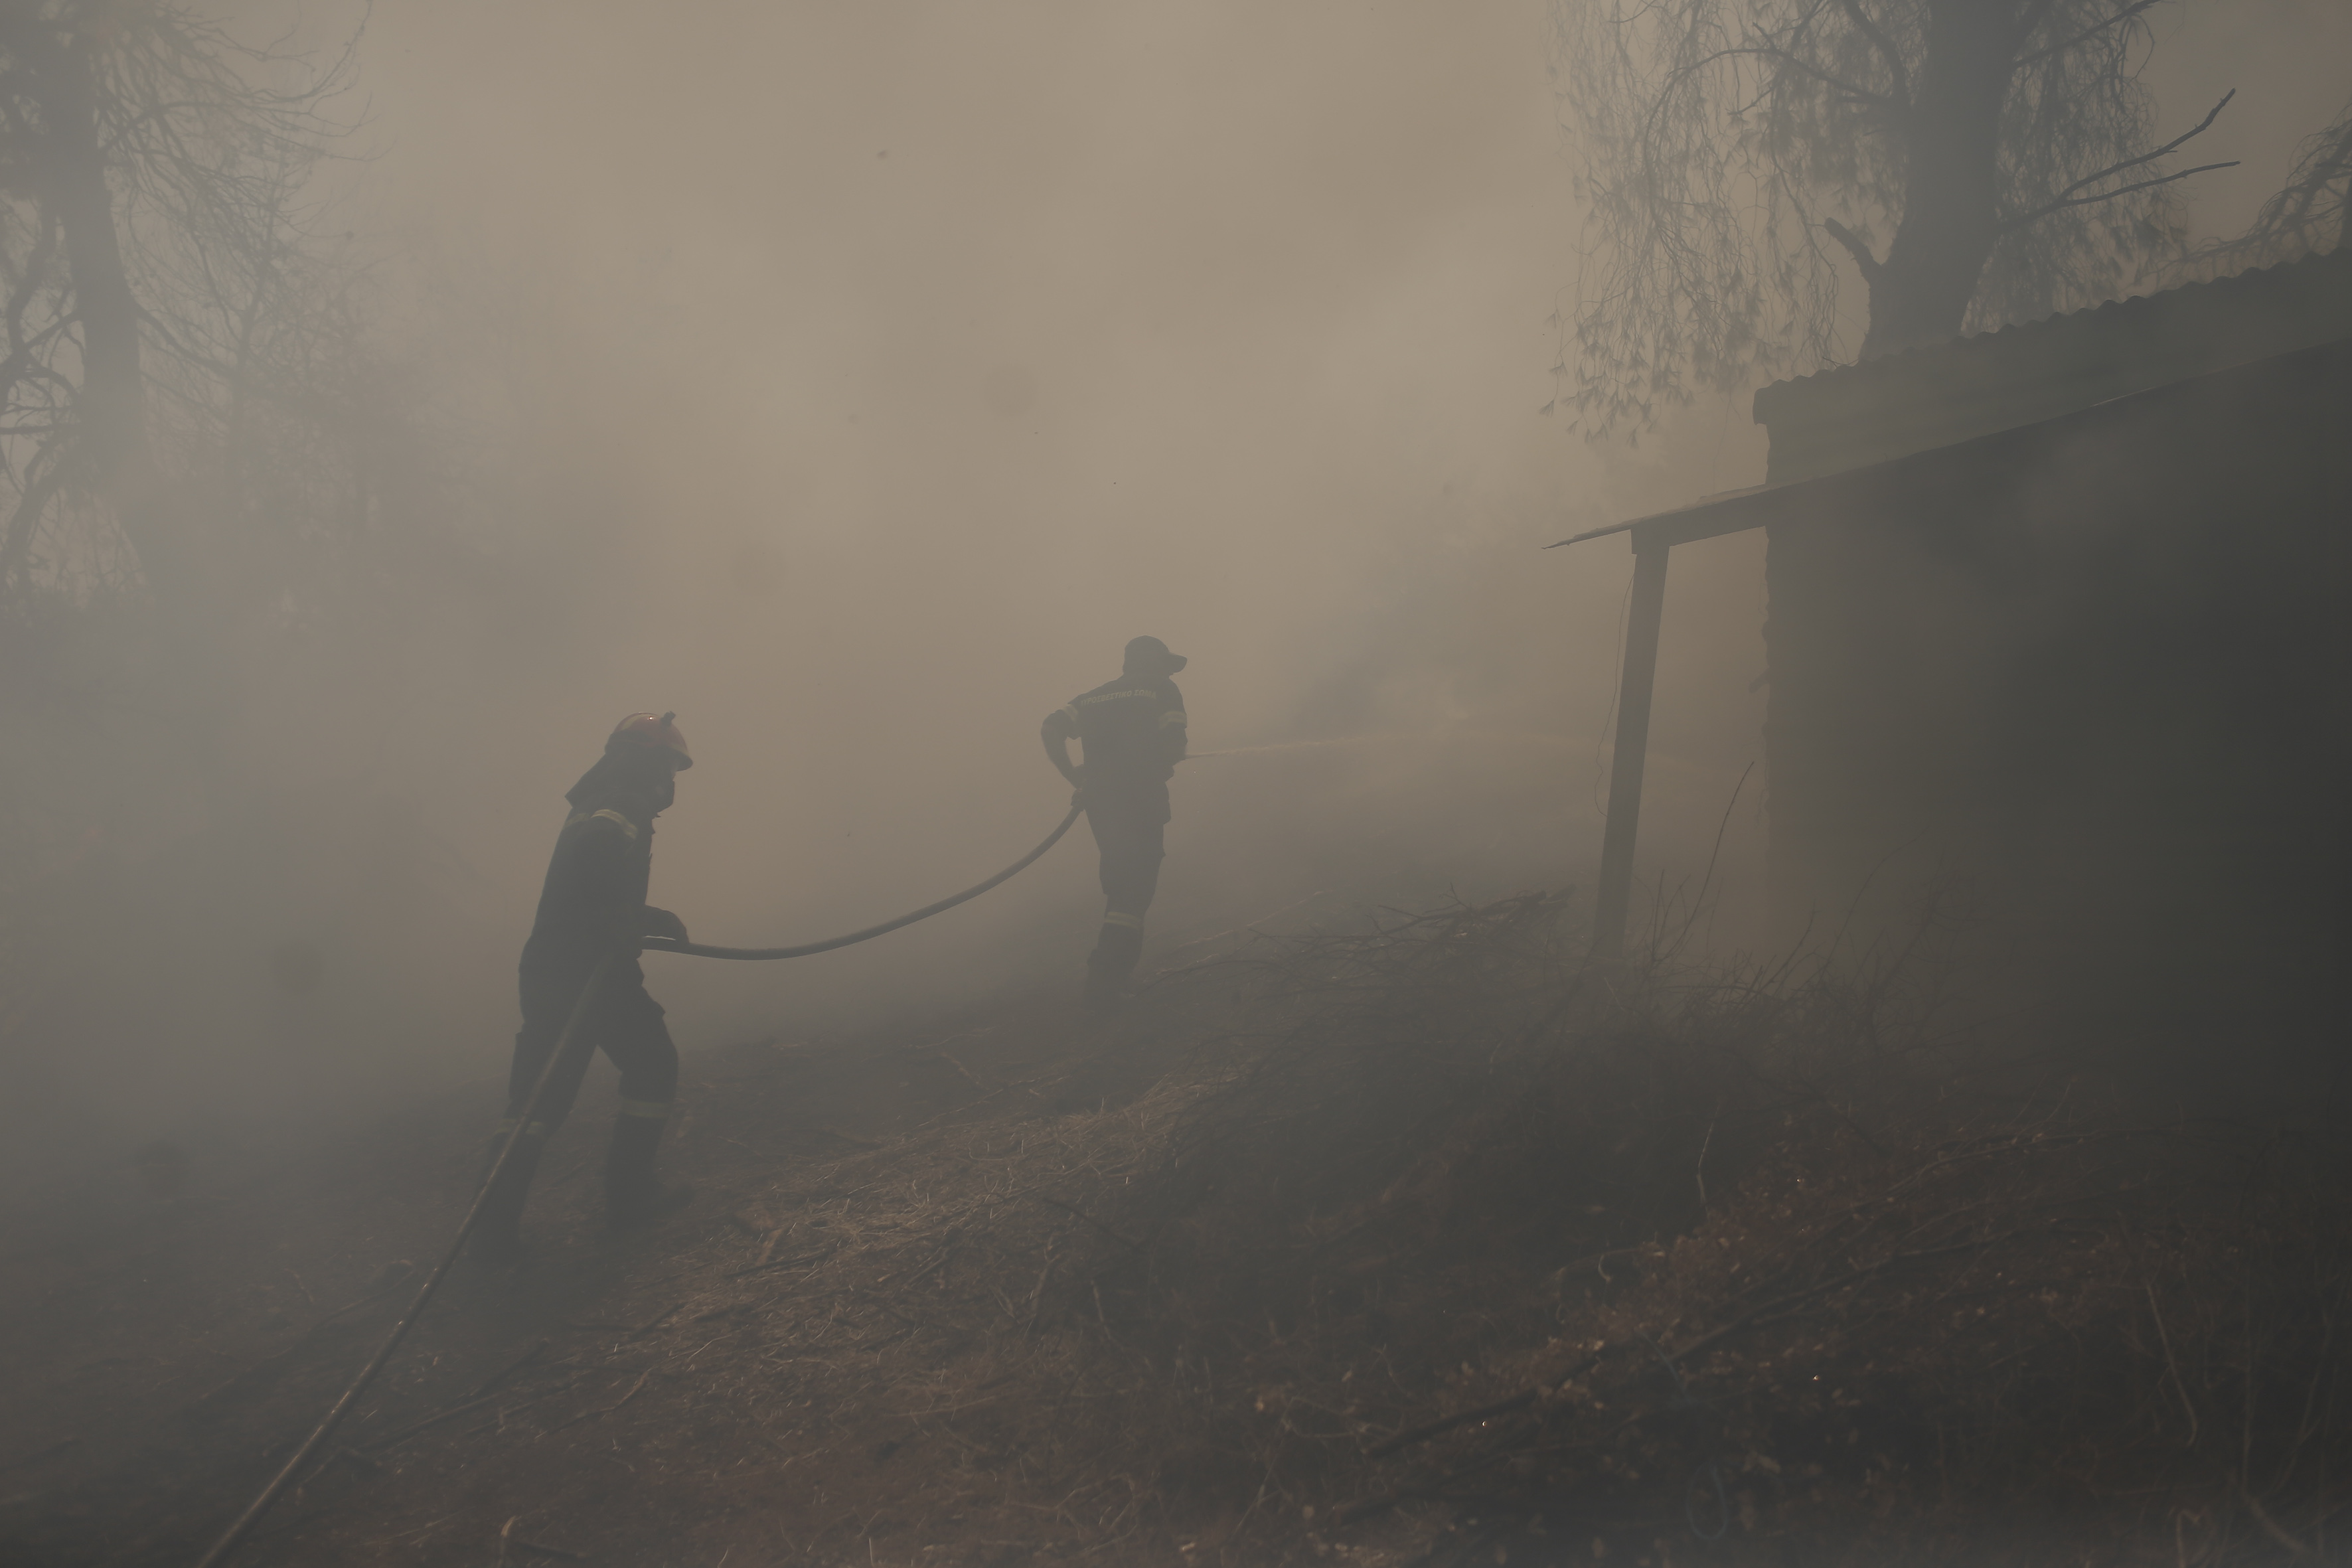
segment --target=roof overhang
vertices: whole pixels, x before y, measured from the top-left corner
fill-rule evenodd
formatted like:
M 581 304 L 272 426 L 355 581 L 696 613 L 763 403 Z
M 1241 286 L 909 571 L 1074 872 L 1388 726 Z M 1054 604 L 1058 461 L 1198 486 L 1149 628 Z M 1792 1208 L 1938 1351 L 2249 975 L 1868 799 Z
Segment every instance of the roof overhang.
M 2352 337 L 2352 247 L 2273 267 L 2175 288 L 1868 360 L 1762 388 L 1754 397 L 1755 418 L 1770 431 L 1767 482 L 1786 482 L 1852 469 L 1907 453 L 1946 447 L 1978 436 L 2052 420 L 2122 397 Z
M 1557 548 L 1622 532 L 1635 553 L 1798 521 L 1829 507 L 1866 498 L 1880 501 L 1906 493 L 1904 487 L 1936 483 L 1949 476 L 1955 464 L 2041 461 L 2074 436 L 2132 418 L 2136 410 L 2161 399 L 2197 392 L 2226 399 L 2234 381 L 2291 372 L 2295 365 L 2335 361 L 2352 348 L 2352 337 L 2113 398 L 2089 408 L 1843 470 L 1711 495 L 1683 508 L 1588 531 L 1543 548 Z
M 1668 547 L 1763 526 L 1771 520 L 1772 507 L 1759 504 L 1775 491 L 1801 490 L 1808 486 L 1802 481 L 1780 486 L 1759 486 L 1710 495 L 1689 506 L 1592 530 L 1541 548 L 1553 549 L 1621 533 L 1632 535 L 1632 548 L 1638 552 L 1647 548 Z

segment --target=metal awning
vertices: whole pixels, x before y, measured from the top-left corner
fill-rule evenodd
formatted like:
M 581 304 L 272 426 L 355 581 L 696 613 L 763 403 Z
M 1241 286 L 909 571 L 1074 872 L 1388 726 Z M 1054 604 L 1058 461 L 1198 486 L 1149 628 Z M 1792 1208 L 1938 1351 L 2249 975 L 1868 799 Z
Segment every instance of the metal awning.
M 1685 507 L 1588 531 L 1541 548 L 1553 549 L 1621 533 L 1634 533 L 1633 548 L 1637 553 L 1647 544 L 1674 545 L 1748 530 L 1771 521 L 1772 507 L 1761 503 L 1761 498 L 1798 489 L 1806 481 L 1780 485 L 1761 485 L 1712 494 Z
M 1719 492 L 1685 507 L 1590 531 L 1544 548 L 1555 548 L 1622 533 L 1628 535 L 1636 561 L 1617 710 L 1618 716 L 1593 933 L 1593 951 L 1606 957 L 1621 952 L 1630 906 L 1633 865 L 1668 558 L 1672 546 L 1763 527 L 1781 515 L 1790 492 L 1816 490 L 1819 480 Z

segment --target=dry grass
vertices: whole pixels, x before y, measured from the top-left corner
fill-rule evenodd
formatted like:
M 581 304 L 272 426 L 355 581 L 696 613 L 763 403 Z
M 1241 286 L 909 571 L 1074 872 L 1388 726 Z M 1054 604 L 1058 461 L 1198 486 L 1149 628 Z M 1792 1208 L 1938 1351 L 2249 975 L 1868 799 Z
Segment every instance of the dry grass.
M 522 1432 L 551 1500 L 621 1431 L 745 1560 L 878 1563 L 1713 1561 L 2241 1563 L 2326 1554 L 2352 1447 L 2340 1401 L 2351 1180 L 2326 1140 L 2133 1114 L 2126 1098 L 1936 1031 L 1937 1012 L 1898 983 L 1586 968 L 1553 900 L 1528 898 L 1260 941 L 1167 976 L 1097 1051 L 1019 1079 L 967 1065 L 954 1038 L 930 1052 L 960 1086 L 950 1109 L 879 1147 L 849 1146 L 765 1177 L 736 1203 L 730 1237 L 610 1300 L 443 1425 L 379 1446 L 368 1463 L 487 1433 Z M 342 1561 L 427 1561 L 457 1515 L 424 1502 L 336 1528 Z M 512 1517 L 499 1551 L 574 1550 L 532 1517 Z

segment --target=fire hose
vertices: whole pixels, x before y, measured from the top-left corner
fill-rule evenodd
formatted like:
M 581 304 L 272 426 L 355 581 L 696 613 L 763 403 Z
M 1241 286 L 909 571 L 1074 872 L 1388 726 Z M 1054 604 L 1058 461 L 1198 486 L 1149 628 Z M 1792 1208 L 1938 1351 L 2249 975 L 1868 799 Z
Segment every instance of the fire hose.
M 387 1337 L 299 1447 L 194 1566 L 211 1568 L 223 1562 L 315 1457 L 389 1361 L 429 1304 L 477 1225 L 487 1199 L 535 1113 L 558 1065 L 581 1048 L 581 1028 L 617 953 L 600 962 L 586 981 L 547 1060 L 447 1247 Z M 866 942 L 945 911 L 992 889 L 1044 856 L 1064 837 L 1084 811 L 1083 800 L 1074 798 L 1068 813 L 1042 842 L 1010 866 L 971 888 L 890 921 L 824 941 L 793 947 L 750 949 L 721 947 L 654 937 L 643 938 L 640 950 L 727 960 L 773 961 L 811 955 Z
M 882 923 L 824 941 L 794 947 L 767 948 L 729 948 L 656 937 L 643 939 L 643 950 L 723 960 L 770 961 L 803 957 L 865 942 L 936 915 L 987 892 L 1034 863 L 1054 847 L 1084 812 L 1082 801 L 1075 797 L 1068 813 L 1048 836 L 1027 854 L 985 880 L 948 898 Z

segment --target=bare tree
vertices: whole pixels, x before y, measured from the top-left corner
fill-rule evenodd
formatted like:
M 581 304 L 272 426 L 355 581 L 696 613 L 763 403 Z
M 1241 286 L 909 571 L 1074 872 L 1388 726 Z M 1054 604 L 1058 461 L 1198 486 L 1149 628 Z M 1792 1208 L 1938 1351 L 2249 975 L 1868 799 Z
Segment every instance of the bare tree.
M 319 69 L 238 41 L 218 26 L 167 0 L 16 0 L 0 7 L 0 615 L 37 595 L 77 595 L 134 583 L 165 602 L 226 577 L 224 484 L 254 473 L 254 408 L 262 401 L 302 408 L 309 400 L 292 340 L 314 332 L 335 289 L 335 262 L 307 227 L 306 199 L 339 127 L 319 110 L 341 82 L 347 56 Z
M 2143 17 L 2158 0 L 1553 0 L 1555 68 L 1594 228 L 1559 373 L 1588 435 L 1649 418 L 1702 388 L 1731 391 L 1764 376 L 1843 359 L 1851 328 L 1841 274 L 1857 270 L 1869 296 L 1859 353 L 1865 358 L 2094 298 L 2180 244 L 2172 185 L 2219 163 L 2177 169 L 2171 156 L 2215 121 L 2221 103 L 2194 126 L 2160 142 L 2139 69 L 2152 43 Z
M 354 777 L 349 762 L 389 749 L 415 698 L 382 673 L 464 620 L 472 557 L 450 515 L 439 398 L 414 328 L 389 343 L 383 306 L 392 302 L 328 198 L 348 172 L 335 107 L 357 45 L 314 59 L 249 41 L 213 17 L 239 13 L 221 0 L 0 0 L 0 1054 L 20 1093 L 0 1110 L 0 1137 L 23 1138 L 64 1090 L 39 1088 L 67 1059 L 137 1050 L 112 975 L 177 970 L 176 1016 L 202 1026 L 196 973 L 261 963 L 267 935 L 228 919 L 154 921 L 155 911 L 241 897 L 247 913 L 294 897 L 310 866 L 330 865 L 355 819 L 384 824 L 383 888 L 404 887 L 425 839 L 394 795 Z M 331 766 L 341 807 L 330 816 L 284 812 Z
M 445 598 L 456 545 L 432 386 L 383 344 L 375 323 L 383 291 L 328 203 L 348 128 L 326 111 L 352 69 L 352 47 L 317 60 L 255 46 L 173 0 L 0 0 L 0 722 L 26 742 L 0 752 L 0 916 L 38 867 L 72 863 L 86 838 L 155 803 L 148 784 L 186 803 L 245 786 L 226 733 L 266 708 L 283 717 L 299 672 L 309 697 L 364 668 Z

